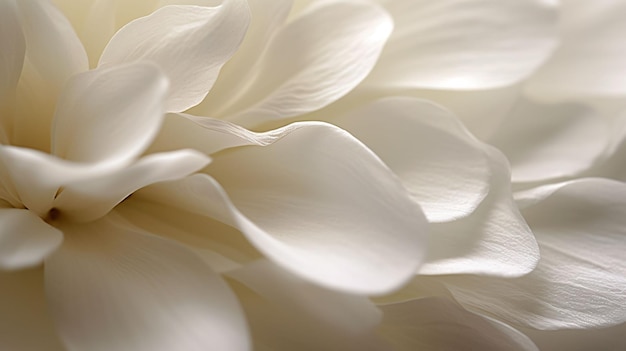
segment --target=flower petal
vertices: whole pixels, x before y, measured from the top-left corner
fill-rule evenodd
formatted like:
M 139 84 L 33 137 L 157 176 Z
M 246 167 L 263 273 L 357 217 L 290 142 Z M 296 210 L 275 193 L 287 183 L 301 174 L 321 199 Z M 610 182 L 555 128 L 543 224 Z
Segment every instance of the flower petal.
M 219 181 L 223 189 L 210 177 L 201 175 L 193 176 L 181 182 L 151 187 L 139 194 L 197 213 L 207 215 L 239 228 L 259 250 L 272 260 L 293 273 L 327 287 L 362 294 L 381 294 L 396 288 L 411 277 L 419 265 L 425 249 L 426 222 L 421 212 L 392 173 L 367 149 L 344 131 L 323 123 L 311 122 L 292 125 L 282 129 L 283 136 L 270 145 L 235 148 L 216 155 L 213 163 L 205 170 Z
M 163 117 L 163 99 L 167 92 L 167 81 L 155 65 L 143 63 L 137 63 L 90 71 L 76 76 L 69 82 L 58 103 L 52 133 L 52 154 L 68 160 L 78 162 L 123 164 L 138 156 L 148 145 L 158 131 Z
M 237 49 L 243 38 L 249 22 L 249 12 L 245 0 L 225 0 L 220 6 L 210 7 L 174 5 L 161 8 L 149 15 L 132 21 L 117 32 L 104 50 L 99 65 L 105 66 L 134 61 L 151 61 L 157 63 L 171 81 L 170 93 L 167 103 L 167 112 L 182 112 L 202 101 L 214 83 L 221 68 Z
M 31 269 L 12 272 L 0 272 L 0 311 L 2 311 L 2 319 L 0 319 L 0 349 L 21 351 L 36 350 L 61 351 L 65 350 L 60 341 L 49 315 L 44 293 L 44 280 L 43 269 Z
M 483 150 L 483 144 L 477 141 L 452 114 L 426 101 L 410 98 L 397 97 L 380 100 L 334 120 L 337 125 L 347 130 L 371 149 L 398 175 L 416 203 L 421 206 L 430 222 L 448 221 L 460 218 L 472 213 L 488 193 L 491 174 L 488 157 Z
M 418 272 L 422 274 L 476 274 L 509 277 L 517 277 L 528 273 L 534 269 L 540 256 L 538 247 L 532 232 L 513 201 L 510 189 L 510 173 L 506 159 L 496 149 L 486 149 L 490 156 L 490 167 L 493 173 L 489 194 L 472 214 L 464 218 L 449 223 L 438 223 L 431 225 L 430 248 L 427 253 L 427 260 Z
M 468 311 L 451 300 L 435 297 L 431 297 L 395 304 L 380 306 L 384 313 L 383 322 L 379 332 L 394 346 L 395 351 L 433 350 L 448 351 L 465 350 L 498 351 L 502 350 L 539 351 L 530 339 L 518 331 L 505 324 Z
M 249 350 L 249 342 L 242 312 L 235 298 L 225 283 L 191 252 L 174 243 L 115 224 L 107 218 L 99 221 L 81 225 L 69 224 L 62 228 L 67 238 L 60 250 L 46 260 L 45 268 L 46 280 L 46 292 L 52 316 L 63 340 L 70 350 L 120 350 L 151 351 L 180 349 L 189 350 L 204 350 L 211 348 L 222 350 Z
M 26 209 L 6 208 L 0 208 L 0 269 L 17 269 L 37 265 L 43 262 L 44 258 L 52 252 L 60 245 L 63 240 L 63 234 L 58 230 L 44 222 L 43 220 L 32 212 Z
M 283 27 L 274 35 L 248 77 L 240 82 L 236 94 L 220 95 L 207 103 L 215 108 L 203 110 L 203 115 L 226 118 L 243 125 L 257 125 L 266 121 L 290 117 L 312 111 L 323 107 L 340 98 L 354 88 L 369 72 L 375 63 L 392 29 L 392 20 L 384 10 L 372 4 L 341 0 L 332 2 L 319 2 Z
M 89 221 L 103 216 L 119 203 L 136 190 L 157 182 L 179 179 L 201 169 L 210 162 L 210 158 L 195 150 L 179 150 L 173 152 L 148 155 L 131 165 L 116 172 L 86 179 L 66 185 L 57 195 L 54 202 L 54 207 L 70 217 L 78 221 Z
M 608 328 L 593 328 L 581 330 L 567 330 L 545 331 L 533 329 L 522 329 L 526 335 L 530 337 L 542 351 L 557 351 L 561 350 L 576 351 L 601 350 L 622 350 L 626 349 L 626 338 L 623 337 L 626 332 L 626 323 Z
M 82 44 L 68 20 L 49 0 L 31 0 L 29 1 L 16 1 L 22 17 L 22 24 L 26 40 L 28 59 L 40 76 L 58 92 L 73 74 L 86 71 L 89 67 L 86 53 Z
M 392 14 L 396 27 L 378 63 L 365 83 L 369 86 L 404 88 L 427 88 L 460 90 L 493 88 L 512 84 L 524 78 L 539 66 L 550 54 L 556 42 L 556 10 L 541 1 L 491 0 L 449 0 L 437 1 L 419 0 L 411 1 L 389 0 L 382 1 L 386 9 Z
M 255 344 L 255 349 L 283 351 L 296 350 L 311 350 L 360 351 L 389 350 L 380 346 L 381 342 L 373 333 L 381 318 L 380 310 L 365 297 L 327 290 L 303 281 L 266 261 L 260 261 L 228 274 L 236 279 L 229 281 L 231 286 L 238 296 L 246 312 Z
M 584 179 L 575 182 L 571 182 L 559 188 L 543 201 L 525 209 L 523 213 L 536 236 L 541 250 L 541 259 L 536 269 L 526 276 L 508 280 L 479 277 L 463 277 L 449 278 L 449 288 L 457 299 L 466 305 L 512 322 L 540 329 L 588 328 L 605 327 L 626 321 L 626 266 L 623 257 L 626 241 L 624 236 L 626 225 L 626 187 L 623 183 L 604 179 Z
M 543 181 L 556 178 L 575 175 L 591 167 L 598 158 L 602 156 L 610 137 L 609 125 L 606 121 L 595 114 L 593 110 L 582 105 L 545 105 L 534 103 L 526 99 L 521 99 L 514 107 L 489 143 L 499 148 L 507 157 L 511 163 L 512 175 L 512 182 L 526 182 Z
M 626 92 L 626 86 L 623 78 L 626 73 L 623 59 L 626 54 L 626 43 L 623 39 L 626 35 L 626 22 L 623 18 L 623 14 L 626 10 L 626 3 L 621 1 L 601 0 L 592 2 L 582 1 L 563 1 L 560 5 L 561 27 L 561 44 L 552 57 L 534 74 L 526 85 L 525 90 L 529 95 L 541 101 L 585 100 L 589 98 L 606 97 L 622 97 Z
M 0 53 L 0 143 L 7 144 L 12 130 L 12 123 L 11 119 L 17 84 L 21 73 L 25 55 L 25 40 L 17 14 L 14 1 L 2 1 L 0 4 L 0 42 L 2 46 Z

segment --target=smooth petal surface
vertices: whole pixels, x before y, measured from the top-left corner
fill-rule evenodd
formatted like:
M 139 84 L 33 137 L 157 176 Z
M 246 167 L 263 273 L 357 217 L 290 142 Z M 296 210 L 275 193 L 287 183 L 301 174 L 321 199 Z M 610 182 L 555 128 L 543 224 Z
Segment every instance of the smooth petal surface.
M 26 209 L 4 208 L 0 208 L 0 269 L 18 269 L 36 265 L 42 263 L 45 258 L 60 245 L 63 239 L 63 235 L 60 231 L 49 225 L 32 212 Z
M 427 228 L 422 213 L 393 174 L 365 147 L 344 131 L 323 123 L 310 122 L 287 126 L 280 131 L 283 135 L 273 143 L 266 146 L 239 147 L 214 155 L 213 163 L 206 169 L 219 183 L 207 176 L 197 175 L 180 182 L 148 188 L 138 194 L 215 218 L 240 229 L 263 254 L 286 269 L 323 286 L 361 294 L 381 294 L 398 287 L 416 271 L 425 249 Z
M 354 88 L 369 72 L 374 65 L 393 27 L 392 20 L 384 10 L 372 4 L 342 0 L 331 2 L 320 2 L 313 6 L 275 33 L 261 57 L 257 61 L 250 75 L 240 82 L 238 91 L 228 96 L 216 96 L 213 102 L 215 108 L 204 111 L 203 115 L 226 118 L 243 125 L 257 125 L 266 121 L 290 117 L 319 109 L 340 98 Z
M 210 162 L 210 158 L 195 150 L 180 150 L 172 152 L 147 155 L 135 163 L 118 171 L 82 180 L 66 185 L 57 195 L 54 202 L 55 208 L 78 221 L 90 221 L 105 215 L 116 205 L 136 190 L 157 182 L 179 179 L 201 169 Z
M 26 0 L 24 1 L 16 1 L 22 17 L 22 24 L 26 40 L 28 59 L 32 66 L 43 79 L 59 92 L 65 83 L 73 74 L 88 70 L 88 59 L 82 44 L 68 20 L 49 0 Z
M 381 311 L 365 297 L 347 294 L 314 286 L 268 262 L 259 261 L 228 274 L 235 278 L 229 281 L 231 286 L 236 293 L 244 308 L 251 330 L 256 350 L 269 350 L 280 351 L 301 350 L 312 351 L 316 350 L 353 351 L 361 350 L 374 351 L 390 351 L 373 333 L 381 318 Z
M 0 271 L 0 310 L 2 314 L 0 321 L 0 349 L 14 351 L 29 351 L 34 350 L 61 351 L 65 350 L 60 341 L 49 315 L 44 293 L 44 281 L 43 268 L 8 272 Z
M 411 98 L 398 97 L 380 100 L 334 120 L 337 125 L 347 130 L 371 149 L 398 175 L 416 203 L 420 205 L 430 222 L 448 221 L 460 218 L 472 213 L 488 193 L 491 174 L 488 157 L 484 150 L 484 146 L 473 137 L 452 114 L 429 102 Z
M 539 351 L 530 339 L 518 331 L 500 322 L 470 312 L 451 300 L 441 298 L 431 297 L 395 304 L 381 306 L 384 316 L 380 334 L 393 345 L 395 351 L 434 350 L 445 351 L 470 350 L 492 351 L 509 350 Z
M 395 29 L 378 63 L 365 84 L 372 87 L 419 88 L 429 88 L 459 90 L 493 88 L 512 84 L 526 77 L 549 56 L 555 44 L 557 19 L 555 9 L 541 1 L 493 0 L 447 0 L 434 2 L 426 0 L 405 1 L 397 0 L 380 0 L 392 15 L 395 23 Z
M 241 309 L 227 285 L 198 258 L 191 252 L 172 242 L 111 223 L 107 218 L 91 224 L 63 226 L 67 239 L 59 250 L 46 260 L 45 268 L 46 280 L 46 293 L 52 316 L 63 340 L 69 350 L 89 350 L 152 351 L 182 349 L 187 350 L 204 350 L 211 348 L 222 350 L 249 350 L 247 330 Z
M 540 329 L 586 328 L 604 327 L 624 322 L 626 318 L 626 304 L 624 292 L 626 288 L 626 265 L 622 259 L 625 246 L 626 210 L 626 187 L 623 183 L 604 179 L 586 179 L 566 184 L 555 191 L 543 201 L 524 209 L 523 213 L 536 236 L 541 250 L 541 259 L 536 269 L 524 277 L 509 280 L 474 277 L 451 277 L 447 283 L 454 296 L 463 304 L 515 323 Z
M 171 85 L 169 97 L 167 101 L 167 112 L 182 112 L 202 101 L 214 83 L 222 66 L 234 53 L 243 39 L 249 22 L 249 11 L 245 0 L 226 0 L 219 6 L 212 7 L 172 5 L 161 8 L 149 15 L 132 21 L 117 32 L 104 50 L 99 65 L 104 66 L 136 61 L 151 61 L 157 63 L 170 80 Z
M 90 71 L 77 76 L 69 82 L 58 102 L 52 133 L 52 154 L 73 162 L 123 164 L 138 156 L 152 140 L 159 128 L 163 117 L 163 100 L 167 92 L 167 81 L 155 65 L 143 63 L 126 65 Z
M 601 97 L 617 98 L 626 94 L 626 86 L 623 78 L 626 73 L 626 69 L 623 61 L 626 54 L 626 43 L 623 39 L 626 35 L 626 21 L 622 18 L 626 8 L 624 1 L 604 0 L 590 2 L 582 0 L 567 0 L 560 3 L 560 26 L 562 41 L 558 49 L 546 64 L 535 73 L 525 87 L 526 92 L 531 96 L 542 101 L 584 100 Z
M 599 116 L 593 110 L 582 105 L 549 105 L 534 103 L 526 99 L 521 99 L 509 114 L 506 119 L 489 143 L 502 150 L 511 163 L 512 177 L 512 182 L 530 182 L 541 181 L 579 174 L 592 166 L 597 159 L 602 156 L 610 137 L 609 125 L 607 121 Z
M 431 224 L 430 246 L 425 264 L 420 268 L 419 273 L 432 275 L 451 274 L 474 274 L 510 277 L 517 277 L 528 273 L 534 269 L 540 257 L 539 250 L 533 234 L 513 201 L 510 186 L 510 173 L 507 161 L 500 152 L 492 148 L 484 147 L 490 156 L 490 167 L 492 174 L 490 192 L 474 212 L 465 218 L 446 223 Z

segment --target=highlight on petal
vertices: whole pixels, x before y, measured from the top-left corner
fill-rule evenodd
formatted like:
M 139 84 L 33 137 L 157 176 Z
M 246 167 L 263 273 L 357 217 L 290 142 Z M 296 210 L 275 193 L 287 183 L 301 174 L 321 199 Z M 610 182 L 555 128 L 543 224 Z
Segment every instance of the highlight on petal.
M 76 76 L 69 82 L 58 102 L 52 132 L 52 154 L 70 161 L 89 163 L 100 163 L 123 164 L 130 161 L 143 152 L 158 131 L 163 117 L 164 101 L 168 87 L 167 80 L 155 65 L 147 63 L 135 63 L 90 71 Z
M 520 1 L 516 0 L 445 0 L 441 1 L 417 0 L 412 1 L 390 0 L 380 0 L 393 17 L 395 29 L 378 62 L 365 84 L 372 87 L 416 88 L 446 89 L 457 90 L 494 88 L 516 83 L 530 74 L 550 55 L 556 43 L 557 15 L 555 8 L 537 0 Z
M 532 182 L 576 175 L 590 168 L 603 154 L 610 138 L 609 123 L 591 109 L 581 105 L 549 105 L 535 103 L 527 99 L 521 99 L 508 115 L 489 143 L 502 150 L 511 163 L 512 177 L 512 182 Z
M 40 264 L 52 252 L 60 245 L 63 239 L 63 234 L 58 230 L 44 222 L 43 220 L 32 212 L 26 209 L 6 208 L 0 208 L 0 269 L 17 269 L 24 268 Z
M 541 258 L 536 269 L 524 277 L 512 279 L 498 279 L 482 277 L 448 277 L 445 281 L 454 296 L 464 305 L 514 323 L 539 329 L 591 328 L 606 327 L 626 321 L 626 264 L 622 258 L 626 243 L 624 239 L 626 224 L 626 185 L 620 182 L 604 179 L 583 179 L 568 183 L 554 191 L 544 200 L 523 210 L 523 214 L 536 236 L 541 252 Z
M 72 350 L 118 350 L 155 351 L 181 349 L 193 351 L 210 349 L 223 350 L 248 350 L 250 342 L 244 317 L 238 302 L 224 281 L 191 252 L 175 243 L 113 223 L 109 218 L 87 224 L 68 224 L 62 227 L 67 239 L 59 250 L 45 261 L 45 289 L 52 317 L 65 344 Z
M 88 60 L 83 46 L 67 18 L 48 0 L 29 0 L 27 1 L 16 1 L 22 18 L 22 25 L 26 41 L 28 59 L 34 69 L 44 80 L 58 91 L 62 88 L 65 83 L 73 74 L 88 70 Z
M 429 102 L 407 97 L 394 97 L 379 100 L 339 118 L 333 119 L 334 123 L 348 131 L 365 144 L 381 158 L 402 181 L 404 186 L 409 190 L 414 201 L 420 205 L 430 222 L 449 221 L 467 216 L 476 209 L 489 191 L 491 172 L 488 157 L 484 150 L 484 145 L 475 139 L 451 113 Z
M 308 350 L 361 351 L 389 350 L 386 346 L 374 333 L 382 317 L 379 309 L 364 296 L 353 295 L 325 289 L 311 284 L 293 275 L 266 261 L 259 261 L 229 273 L 229 282 L 242 304 L 248 319 L 256 350 Z
M 503 350 L 538 351 L 537 347 L 527 336 L 507 325 L 492 319 L 470 312 L 451 300 L 435 297 L 430 297 L 400 303 L 381 306 L 384 315 L 382 325 L 379 333 L 394 346 L 393 350 L 400 351 L 429 350 L 451 351 L 464 350 L 498 351 Z
M 118 171 L 77 181 L 73 183 L 69 183 L 55 196 L 54 207 L 69 217 L 81 222 L 93 220 L 105 215 L 115 206 L 136 190 L 157 182 L 179 179 L 201 169 L 210 162 L 210 158 L 197 151 L 185 149 L 166 153 L 152 154 L 142 158 L 135 163 Z
M 215 155 L 212 163 L 205 171 L 217 180 L 205 175 L 195 175 L 178 182 L 160 184 L 139 191 L 137 195 L 215 218 L 240 229 L 257 248 L 271 260 L 297 275 L 326 287 L 361 294 L 382 294 L 394 289 L 410 278 L 421 262 L 426 243 L 426 222 L 419 208 L 410 198 L 398 180 L 369 150 L 341 129 L 320 122 L 308 122 L 282 128 L 283 136 L 267 146 L 251 146 L 234 148 Z
M 623 78 L 626 73 L 623 62 L 626 54 L 626 43 L 623 39 L 626 34 L 626 22 L 623 18 L 623 14 L 626 10 L 626 3 L 621 1 L 603 0 L 591 2 L 577 0 L 573 1 L 562 1 L 560 5 L 561 43 L 554 54 L 530 79 L 524 89 L 531 97 L 541 101 L 559 102 L 573 100 L 586 100 L 601 97 L 618 98 L 626 94 L 626 86 Z
M 424 265 L 420 268 L 419 273 L 431 275 L 462 274 L 474 274 L 507 277 L 519 277 L 532 271 L 536 266 L 540 258 L 540 253 L 534 236 L 513 200 L 510 188 L 510 173 L 507 161 L 502 154 L 493 148 L 484 147 L 490 158 L 490 168 L 492 172 L 490 192 L 474 212 L 468 216 L 451 222 L 431 224 L 430 245 Z
M 162 7 L 149 15 L 130 22 L 116 33 L 102 53 L 99 66 L 113 65 L 125 62 L 144 61 L 152 61 L 160 67 L 169 79 L 171 84 L 167 105 L 167 112 L 182 112 L 202 101 L 213 85 L 221 68 L 238 48 L 246 32 L 250 17 L 248 8 L 245 0 L 225 0 L 220 6 L 212 7 L 176 5 Z
M 373 4 L 342 0 L 330 2 L 318 2 L 275 33 L 248 76 L 240 81 L 237 89 L 231 89 L 214 98 L 210 96 L 202 115 L 225 118 L 244 125 L 257 125 L 267 121 L 290 117 L 319 109 L 342 97 L 362 81 L 374 65 L 393 27 L 392 20 L 384 10 Z M 209 104 L 216 107 L 209 108 Z
M 0 271 L 0 309 L 3 317 L 0 323 L 0 349 L 21 351 L 26 350 L 67 351 L 62 345 L 49 315 L 44 293 L 44 280 L 43 269 L 27 269 L 9 272 Z

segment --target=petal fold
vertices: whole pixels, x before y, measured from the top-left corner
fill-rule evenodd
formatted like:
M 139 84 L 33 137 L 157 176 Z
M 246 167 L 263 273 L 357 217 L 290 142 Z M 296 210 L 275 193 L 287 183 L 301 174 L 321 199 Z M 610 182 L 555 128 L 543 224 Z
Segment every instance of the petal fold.
M 419 208 L 410 198 L 398 180 L 370 151 L 343 130 L 323 123 L 311 122 L 292 125 L 281 129 L 283 135 L 271 144 L 264 146 L 253 145 L 226 150 L 215 155 L 213 162 L 205 171 L 216 179 L 204 175 L 195 175 L 179 182 L 156 185 L 138 193 L 143 196 L 215 218 L 240 229 L 257 248 L 271 260 L 302 277 L 327 287 L 362 294 L 381 294 L 396 288 L 411 277 L 419 265 L 425 250 L 427 229 L 425 219 Z
M 51 253 L 60 245 L 63 240 L 63 235 L 60 231 L 44 222 L 43 220 L 32 212 L 26 209 L 6 208 L 0 208 L 0 269 L 10 270 L 24 268 L 40 264 Z
M 421 206 L 430 222 L 438 222 L 454 220 L 472 213 L 488 193 L 491 174 L 488 157 L 483 150 L 483 144 L 476 140 L 451 113 L 427 101 L 405 97 L 395 97 L 379 100 L 344 116 L 333 120 L 337 125 L 347 130 L 365 144 L 381 158 L 402 181 L 404 185 L 410 192 L 414 201 Z
M 541 258 L 536 269 L 527 275 L 516 279 L 491 279 L 484 277 L 451 277 L 446 281 L 451 291 L 458 300 L 465 305 L 514 323 L 539 329 L 578 329 L 606 327 L 626 321 L 626 302 L 624 292 L 626 288 L 626 265 L 623 259 L 623 254 L 626 243 L 625 236 L 626 187 L 623 183 L 605 179 L 586 179 L 566 184 L 553 191 L 544 200 L 524 209 L 523 213 L 536 236 L 541 252 Z
M 363 2 L 341 0 L 332 2 L 319 2 L 276 31 L 248 76 L 241 80 L 237 90 L 231 89 L 213 97 L 209 96 L 208 106 L 216 106 L 202 111 L 203 115 L 225 118 L 246 126 L 257 125 L 267 121 L 291 117 L 319 109 L 342 97 L 363 80 L 373 67 L 393 27 L 392 19 L 381 7 Z
M 45 269 L 46 279 L 45 283 L 46 293 L 52 316 L 61 337 L 70 350 L 115 350 L 154 351 L 179 349 L 190 350 L 249 350 L 249 343 L 245 321 L 237 300 L 224 281 L 191 252 L 172 242 L 116 224 L 106 218 L 89 224 L 68 224 L 62 228 L 67 238 L 60 250 L 46 260 Z
M 157 64 L 170 80 L 171 88 L 167 103 L 167 112 L 181 112 L 201 102 L 214 84 L 221 68 L 238 48 L 246 32 L 250 18 L 248 7 L 245 0 L 225 0 L 221 5 L 214 7 L 175 5 L 162 7 L 151 14 L 128 23 L 115 34 L 104 50 L 100 59 L 99 66 L 107 66 L 125 62 L 144 61 L 151 61 Z
M 155 65 L 146 63 L 136 63 L 91 71 L 75 76 L 68 84 L 58 102 L 52 132 L 52 154 L 70 161 L 88 163 L 102 163 L 123 164 L 133 159 L 143 152 L 158 131 L 163 117 L 163 101 L 168 89 L 167 80 Z

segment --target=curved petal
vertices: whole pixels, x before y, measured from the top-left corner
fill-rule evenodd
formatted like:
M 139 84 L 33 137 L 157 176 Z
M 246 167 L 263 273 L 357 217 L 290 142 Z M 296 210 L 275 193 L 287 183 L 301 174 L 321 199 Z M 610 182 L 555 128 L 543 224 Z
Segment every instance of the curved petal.
M 466 350 L 497 351 L 504 350 L 539 351 L 533 342 L 525 335 L 509 326 L 499 322 L 465 310 L 461 306 L 450 300 L 441 298 L 431 297 L 395 304 L 381 306 L 384 316 L 380 332 L 394 347 L 395 351 L 433 350 L 448 351 Z
M 191 252 L 172 242 L 114 224 L 107 219 L 87 224 L 68 224 L 62 228 L 67 239 L 59 250 L 47 259 L 45 264 L 46 284 L 46 294 L 54 321 L 65 344 L 72 350 L 117 350 L 152 351 L 181 349 L 188 350 L 204 350 L 211 348 L 222 350 L 249 350 L 249 342 L 244 317 L 235 297 L 224 282 Z
M 88 60 L 84 49 L 72 26 L 61 12 L 48 0 L 30 0 L 26 1 L 16 1 L 21 17 L 21 22 L 26 42 L 26 56 L 18 88 L 11 140 L 12 144 L 48 151 L 50 147 L 50 129 L 57 99 L 64 86 L 73 74 L 86 71 L 88 67 Z
M 171 81 L 170 95 L 167 101 L 167 112 L 181 112 L 197 104 L 203 100 L 215 81 L 222 66 L 234 53 L 243 39 L 249 22 L 249 12 L 245 0 L 226 0 L 220 6 L 210 7 L 175 5 L 160 8 L 148 16 L 132 21 L 117 32 L 104 50 L 99 65 L 103 66 L 136 61 L 151 61 L 157 63 Z
M 58 230 L 44 222 L 42 219 L 27 209 L 0 208 L 0 269 L 18 269 L 36 265 L 42 263 L 44 259 L 60 245 L 63 240 L 63 234 Z
M 68 160 L 77 162 L 125 164 L 143 152 L 158 131 L 163 117 L 163 100 L 167 92 L 167 81 L 155 65 L 144 63 L 137 63 L 90 71 L 76 76 L 68 84 L 58 102 L 52 133 L 52 154 Z
M 246 311 L 256 349 L 265 350 L 287 351 L 292 350 L 375 351 L 390 350 L 374 335 L 374 329 L 381 321 L 381 312 L 373 303 L 363 296 L 352 295 L 324 289 L 301 280 L 266 261 L 260 261 L 228 274 L 235 279 L 229 281 Z
M 44 280 L 43 269 L 32 269 L 13 272 L 0 272 L 0 311 L 2 311 L 2 319 L 0 319 L 0 349 L 21 351 L 36 350 L 61 351 L 65 350 L 60 341 L 50 317 L 44 294 Z
M 512 177 L 512 182 L 533 182 L 575 175 L 590 168 L 602 155 L 609 142 L 610 134 L 608 123 L 589 108 L 582 105 L 545 105 L 534 103 L 526 99 L 521 99 L 514 107 L 489 143 L 500 149 L 507 157 L 511 163 Z
M 396 288 L 411 277 L 421 262 L 426 242 L 426 222 L 421 212 L 392 173 L 368 150 L 344 131 L 326 124 L 313 122 L 292 125 L 282 129 L 283 136 L 270 145 L 235 148 L 216 155 L 212 164 L 205 170 L 222 184 L 207 176 L 196 175 L 178 183 L 162 184 L 145 189 L 139 194 L 198 213 L 213 217 L 240 229 L 258 249 L 274 262 L 304 278 L 330 288 L 364 294 L 381 294 Z
M 392 20 L 384 10 L 372 4 L 341 0 L 332 2 L 320 2 L 283 27 L 274 35 L 248 77 L 240 82 L 238 90 L 225 96 L 218 96 L 206 102 L 216 108 L 204 110 L 203 114 L 214 117 L 223 117 L 242 125 L 257 125 L 266 121 L 290 117 L 312 111 L 323 107 L 338 99 L 350 91 L 368 74 L 375 63 L 393 27 Z
M 427 253 L 426 261 L 419 271 L 420 274 L 475 274 L 508 277 L 517 277 L 528 273 L 534 269 L 540 257 L 540 252 L 533 234 L 513 201 L 510 188 L 510 173 L 506 159 L 497 150 L 486 148 L 490 156 L 490 167 L 493 173 L 490 191 L 488 195 L 473 213 L 466 217 L 455 221 L 431 225 L 430 247 Z
M 48 0 L 30 0 L 28 1 L 16 1 L 22 17 L 22 24 L 26 40 L 28 59 L 40 76 L 59 92 L 65 83 L 73 74 L 88 70 L 88 60 L 83 46 L 66 17 Z
M 473 137 L 452 114 L 428 102 L 411 98 L 396 97 L 380 100 L 334 120 L 337 125 L 347 130 L 365 144 L 381 158 L 402 181 L 416 203 L 420 204 L 430 223 L 454 220 L 468 215 L 475 210 L 488 193 L 491 174 L 488 157 L 483 150 L 484 146 Z
M 449 89 L 453 90 L 484 89 L 510 85 L 526 77 L 548 57 L 556 43 L 556 29 L 557 19 L 555 9 L 538 0 L 519 1 L 515 0 L 449 0 L 437 1 L 419 0 L 412 1 L 390 0 L 381 1 L 392 15 L 396 28 L 384 50 L 378 63 L 364 84 L 374 87 Z
M 545 331 L 533 329 L 522 329 L 526 335 L 530 337 L 542 351 L 557 351 L 561 350 L 576 351 L 601 350 L 621 350 L 626 349 L 626 339 L 623 334 L 626 333 L 626 323 L 622 324 L 608 328 L 593 328 L 581 330 L 565 330 Z
M 14 106 L 15 92 L 22 69 L 25 55 L 25 41 L 18 17 L 14 1 L 2 1 L 0 4 L 0 42 L 2 46 L 0 53 L 0 143 L 7 144 L 12 130 L 12 116 Z
M 173 152 L 148 155 L 129 166 L 118 171 L 78 181 L 74 183 L 68 183 L 56 196 L 53 206 L 64 214 L 78 221 L 90 221 L 105 215 L 115 206 L 136 190 L 157 182 L 179 179 L 201 169 L 210 162 L 210 158 L 195 150 L 179 150 Z
M 626 54 L 626 43 L 623 39 L 626 35 L 626 22 L 623 18 L 623 14 L 626 10 L 626 2 L 610 0 L 587 1 L 573 0 L 560 3 L 561 29 L 562 43 L 549 61 L 534 74 L 525 86 L 525 91 L 532 97 L 542 101 L 584 100 L 601 97 L 618 98 L 626 94 L 626 86 L 623 78 L 626 73 L 623 59 Z
M 625 236 L 626 220 L 626 187 L 623 183 L 604 179 L 585 179 L 562 186 L 541 202 L 524 209 L 523 213 L 536 236 L 541 250 L 541 260 L 534 271 L 523 277 L 508 280 L 479 277 L 466 277 L 446 278 L 451 291 L 461 303 L 519 324 L 541 329 L 588 328 L 606 327 L 626 321 L 626 265 L 623 259 L 623 254 L 626 244 Z

